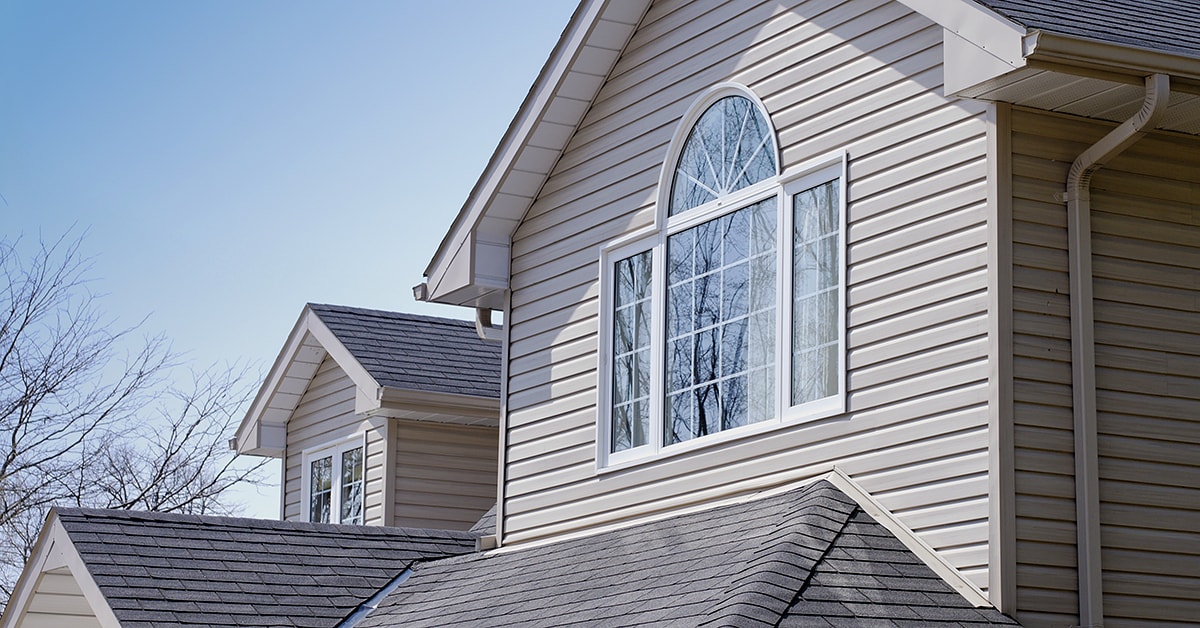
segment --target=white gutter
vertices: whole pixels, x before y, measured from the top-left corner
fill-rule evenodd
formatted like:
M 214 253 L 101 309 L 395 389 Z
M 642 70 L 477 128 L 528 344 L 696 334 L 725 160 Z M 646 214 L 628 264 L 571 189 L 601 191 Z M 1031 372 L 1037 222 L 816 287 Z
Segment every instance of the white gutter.
M 1155 126 L 1165 111 L 1170 97 L 1170 78 L 1164 74 L 1153 74 L 1145 78 L 1145 97 L 1140 111 L 1078 156 L 1069 172 L 1066 191 L 1070 285 L 1070 308 L 1075 451 L 1076 522 L 1077 536 L 1079 608 L 1081 626 L 1099 626 L 1104 624 L 1100 537 L 1094 327 L 1090 212 L 1090 183 L 1093 173 L 1140 139 Z

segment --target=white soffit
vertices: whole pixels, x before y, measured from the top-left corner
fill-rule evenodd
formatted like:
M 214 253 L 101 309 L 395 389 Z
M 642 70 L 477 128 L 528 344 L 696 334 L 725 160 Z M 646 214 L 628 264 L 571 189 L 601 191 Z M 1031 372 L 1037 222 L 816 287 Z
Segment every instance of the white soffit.
M 287 424 L 323 360 L 328 355 L 342 368 L 356 385 L 356 412 L 366 412 L 378 407 L 380 386 L 318 316 L 305 306 L 238 429 L 235 438 L 237 452 L 243 454 L 277 457 L 283 456 Z
M 1140 108 L 1144 91 L 1143 78 L 1152 72 L 1172 75 L 1173 92 L 1170 108 L 1159 128 L 1200 135 L 1200 59 L 1181 55 L 1027 29 L 971 0 L 898 0 L 944 28 L 944 88 L 945 94 L 1011 103 L 1027 107 L 1116 122 L 1123 121 Z
M 466 306 L 502 308 L 503 291 L 507 289 L 509 246 L 513 232 L 527 211 L 600 90 L 648 6 L 648 0 L 585 0 L 574 14 L 545 66 L 427 269 L 428 300 Z

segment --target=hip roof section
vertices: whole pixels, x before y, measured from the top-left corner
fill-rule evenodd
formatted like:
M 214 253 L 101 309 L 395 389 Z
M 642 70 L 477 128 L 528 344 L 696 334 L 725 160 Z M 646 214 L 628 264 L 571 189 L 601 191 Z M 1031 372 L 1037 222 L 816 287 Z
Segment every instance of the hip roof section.
M 976 607 L 855 501 L 828 480 L 780 494 L 534 547 L 471 554 L 422 564 L 357 626 L 519 625 L 728 626 L 833 625 L 845 624 L 1015 626 L 1019 624 L 991 607 Z

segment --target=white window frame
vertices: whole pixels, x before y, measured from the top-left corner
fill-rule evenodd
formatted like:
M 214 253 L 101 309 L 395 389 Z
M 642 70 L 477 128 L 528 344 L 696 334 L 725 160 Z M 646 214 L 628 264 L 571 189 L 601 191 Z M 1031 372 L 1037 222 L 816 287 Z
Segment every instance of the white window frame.
M 613 471 L 797 424 L 845 413 L 846 405 L 846 217 L 847 157 L 845 151 L 836 151 L 790 167 L 782 173 L 673 216 L 667 215 L 676 164 L 693 126 L 712 104 L 729 95 L 748 97 L 766 118 L 766 108 L 747 88 L 734 84 L 719 84 L 702 95 L 680 123 L 666 159 L 660 181 L 655 225 L 600 247 L 600 340 L 596 453 L 597 472 Z M 775 365 L 775 419 L 753 423 L 664 446 L 666 322 L 666 242 L 671 235 L 773 197 L 777 198 L 776 268 Z M 837 391 L 830 396 L 797 406 L 791 406 L 792 354 L 792 271 L 793 195 L 836 179 L 839 188 L 837 336 Z M 614 275 L 616 262 L 650 250 L 652 259 L 650 434 L 648 445 L 611 452 L 612 426 L 613 353 L 615 313 Z
M 333 443 L 329 443 L 306 449 L 301 452 L 301 482 L 300 491 L 301 521 L 310 522 L 311 508 L 311 463 L 322 458 L 331 457 L 333 462 L 331 470 L 333 481 L 331 489 L 330 506 L 331 521 L 327 523 L 340 524 L 341 510 L 341 469 L 342 453 L 361 447 L 363 454 L 363 480 L 362 503 L 363 521 L 360 525 L 365 524 L 365 510 L 367 455 L 366 432 L 361 432 Z

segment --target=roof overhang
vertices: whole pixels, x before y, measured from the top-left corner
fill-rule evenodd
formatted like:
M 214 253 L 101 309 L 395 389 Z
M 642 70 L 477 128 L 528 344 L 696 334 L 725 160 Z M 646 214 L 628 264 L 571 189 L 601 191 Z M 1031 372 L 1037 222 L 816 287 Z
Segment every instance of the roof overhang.
M 995 101 L 1066 114 L 1118 122 L 1127 119 L 1142 106 L 1145 76 L 1157 73 L 1170 75 L 1173 91 L 1168 110 L 1159 128 L 1195 135 L 1200 133 L 1200 58 L 1176 53 L 1122 45 L 1025 28 L 970 0 L 898 0 L 943 26 L 944 54 L 944 92 L 949 95 Z
M 346 374 L 355 385 L 355 413 L 364 416 L 380 416 L 445 423 L 494 427 L 498 426 L 499 399 L 448 393 L 395 388 L 381 385 L 353 355 L 311 308 L 306 305 L 277 357 L 236 433 L 231 445 L 241 454 L 282 457 L 285 451 L 287 425 L 323 361 L 329 356 Z
M 119 628 L 120 624 L 59 520 L 55 512 L 51 510 L 36 543 L 32 554 L 15 586 L 13 593 L 0 619 L 0 627 L 11 628 L 18 626 L 98 625 L 104 628 Z
M 234 448 L 241 454 L 281 457 L 284 452 L 287 424 L 324 359 L 329 356 L 342 368 L 354 383 L 356 388 L 356 412 L 365 413 L 376 409 L 380 406 L 381 387 L 320 318 L 306 305 L 239 427 L 234 440 Z
M 423 300 L 480 308 L 503 309 L 509 280 L 510 244 L 514 231 L 536 197 L 624 49 L 650 3 L 646 0 L 584 0 L 576 11 L 492 157 L 425 272 L 426 282 L 416 291 Z
M 510 249 L 513 233 L 533 202 L 649 6 L 648 0 L 583 0 L 425 272 L 426 281 L 415 289 L 418 299 L 477 308 L 503 309 L 509 282 Z M 943 27 L 945 63 L 944 92 L 948 95 L 1013 103 L 1017 105 L 1119 122 L 1141 107 L 1143 77 L 1156 72 L 1171 75 L 1173 92 L 1170 107 L 1160 128 L 1200 135 L 1200 58 L 1065 36 L 1023 27 L 972 0 L 898 0 Z

